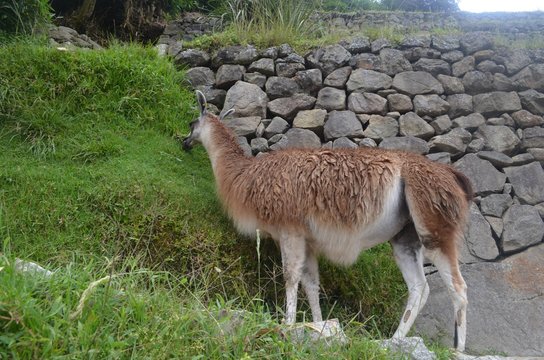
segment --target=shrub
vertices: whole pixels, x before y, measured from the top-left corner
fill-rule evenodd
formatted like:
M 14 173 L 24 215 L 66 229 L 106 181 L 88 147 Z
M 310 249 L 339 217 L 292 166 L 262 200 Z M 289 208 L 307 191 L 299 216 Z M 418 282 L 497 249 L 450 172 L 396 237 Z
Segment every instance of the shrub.
M 50 21 L 51 17 L 51 9 L 48 0 L 0 0 L 0 31 L 15 34 L 31 34 Z

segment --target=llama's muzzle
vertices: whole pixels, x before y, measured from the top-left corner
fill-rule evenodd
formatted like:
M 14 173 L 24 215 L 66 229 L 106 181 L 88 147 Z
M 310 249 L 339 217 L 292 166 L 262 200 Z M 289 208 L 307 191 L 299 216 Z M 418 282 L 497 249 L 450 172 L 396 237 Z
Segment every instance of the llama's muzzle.
M 189 137 L 185 137 L 187 138 L 183 139 L 182 145 L 182 149 L 185 151 L 190 151 L 192 148 L 192 139 Z

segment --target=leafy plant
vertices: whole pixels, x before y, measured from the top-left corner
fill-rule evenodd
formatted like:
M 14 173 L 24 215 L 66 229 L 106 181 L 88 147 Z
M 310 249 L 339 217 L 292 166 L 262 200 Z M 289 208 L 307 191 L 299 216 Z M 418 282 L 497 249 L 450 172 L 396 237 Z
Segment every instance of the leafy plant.
M 51 18 L 51 9 L 48 0 L 0 0 L 0 31 L 13 34 L 32 34 L 41 27 L 50 22 Z

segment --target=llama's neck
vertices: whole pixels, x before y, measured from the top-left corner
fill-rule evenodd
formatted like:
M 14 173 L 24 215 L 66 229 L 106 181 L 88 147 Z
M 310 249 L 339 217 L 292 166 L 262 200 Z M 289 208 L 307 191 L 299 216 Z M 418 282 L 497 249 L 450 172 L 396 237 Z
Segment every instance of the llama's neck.
M 225 195 L 225 191 L 232 187 L 233 182 L 238 176 L 244 172 L 253 159 L 245 155 L 243 150 L 239 144 L 234 133 L 229 129 L 218 119 L 209 119 L 206 128 L 201 136 L 203 144 L 209 156 L 220 195 L 221 196 Z

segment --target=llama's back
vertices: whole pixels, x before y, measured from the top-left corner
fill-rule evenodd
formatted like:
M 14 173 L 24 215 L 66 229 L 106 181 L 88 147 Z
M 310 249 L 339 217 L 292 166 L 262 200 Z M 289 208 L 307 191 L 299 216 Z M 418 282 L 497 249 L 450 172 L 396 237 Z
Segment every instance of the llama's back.
M 248 184 L 244 199 L 245 206 L 252 208 L 261 220 L 278 224 L 303 223 L 312 218 L 346 227 L 351 227 L 371 222 L 381 213 L 387 195 L 393 187 L 394 182 L 399 180 L 400 170 L 397 156 L 391 152 L 379 152 L 347 149 L 334 151 L 326 150 L 296 150 L 282 151 L 261 157 L 248 168 L 240 179 L 239 185 Z

